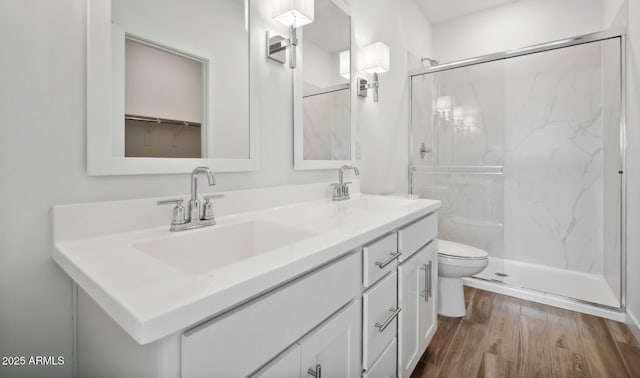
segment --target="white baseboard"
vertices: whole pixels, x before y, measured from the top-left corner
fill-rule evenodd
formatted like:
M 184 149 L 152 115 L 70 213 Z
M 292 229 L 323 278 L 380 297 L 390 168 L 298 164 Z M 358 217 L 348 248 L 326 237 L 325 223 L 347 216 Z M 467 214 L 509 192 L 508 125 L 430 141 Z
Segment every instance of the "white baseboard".
M 640 341 L 640 323 L 638 320 L 631 312 L 627 311 L 626 322 L 627 325 L 637 340 Z

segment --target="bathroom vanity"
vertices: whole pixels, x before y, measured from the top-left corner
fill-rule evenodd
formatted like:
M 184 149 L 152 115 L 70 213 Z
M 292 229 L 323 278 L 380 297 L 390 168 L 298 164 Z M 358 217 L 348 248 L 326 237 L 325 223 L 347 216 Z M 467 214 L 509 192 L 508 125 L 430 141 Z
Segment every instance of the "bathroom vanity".
M 362 195 L 356 192 L 349 201 L 330 201 L 330 188 L 323 184 L 228 192 L 214 204 L 218 217 L 216 226 L 180 232 L 168 232 L 169 209 L 155 206 L 155 199 L 58 206 L 54 208 L 55 243 L 54 260 L 74 279 L 76 289 L 76 370 L 78 376 L 236 377 L 245 376 L 272 377 L 370 377 L 409 376 L 436 330 L 437 259 L 436 242 L 438 201 L 402 197 Z M 87 214 L 102 214 L 98 220 Z M 95 220 L 82 224 L 81 219 Z

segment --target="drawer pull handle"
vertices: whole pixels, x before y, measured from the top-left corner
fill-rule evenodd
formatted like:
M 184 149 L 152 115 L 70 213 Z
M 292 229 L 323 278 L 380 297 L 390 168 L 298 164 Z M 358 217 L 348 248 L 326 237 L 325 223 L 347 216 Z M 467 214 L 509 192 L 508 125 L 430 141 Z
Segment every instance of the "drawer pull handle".
M 308 374 L 316 378 L 321 378 L 321 365 L 319 364 L 317 364 L 315 368 L 315 370 L 310 368 L 308 369 L 307 374 Z
M 375 327 L 377 327 L 381 333 L 389 326 L 393 320 L 397 317 L 401 310 L 401 308 L 397 307 L 399 308 L 391 308 L 388 310 L 392 312 L 390 316 L 382 323 L 375 323 Z
M 389 257 L 385 261 L 379 262 L 379 261 L 374 264 L 379 267 L 381 269 L 385 268 L 385 267 L 398 258 L 401 254 L 401 252 L 397 252 L 395 253 L 391 252 Z

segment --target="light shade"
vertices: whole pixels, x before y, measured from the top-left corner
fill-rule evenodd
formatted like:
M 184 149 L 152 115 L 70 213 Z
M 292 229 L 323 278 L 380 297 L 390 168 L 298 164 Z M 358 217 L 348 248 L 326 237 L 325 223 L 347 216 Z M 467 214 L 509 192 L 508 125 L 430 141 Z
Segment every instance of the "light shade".
M 456 121 L 462 121 L 464 118 L 465 117 L 464 112 L 464 108 L 460 106 L 457 106 L 453 108 L 453 120 Z
M 307 24 L 313 22 L 314 18 L 314 0 L 273 0 L 273 19 L 286 26 L 292 26 L 296 28 Z
M 370 74 L 387 72 L 390 66 L 389 62 L 390 60 L 389 55 L 390 55 L 388 46 L 381 42 L 376 42 L 362 48 L 362 70 Z
M 436 100 L 436 110 L 439 112 L 447 112 L 451 110 L 452 106 L 452 100 L 451 96 L 438 96 Z
M 344 77 L 346 79 L 350 79 L 350 50 L 346 50 L 339 53 L 339 70 L 340 76 Z

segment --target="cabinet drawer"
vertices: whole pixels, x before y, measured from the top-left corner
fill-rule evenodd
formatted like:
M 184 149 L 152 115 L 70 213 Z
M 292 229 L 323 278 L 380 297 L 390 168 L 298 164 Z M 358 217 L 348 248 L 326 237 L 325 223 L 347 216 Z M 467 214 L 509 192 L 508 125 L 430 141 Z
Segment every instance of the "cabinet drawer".
M 182 337 L 182 377 L 225 377 L 246 376 L 256 370 L 327 318 L 333 313 L 358 295 L 361 287 L 361 277 L 353 272 L 360 272 L 361 257 L 360 253 L 353 253 L 319 270 L 286 285 L 221 316 L 185 332 Z
M 363 295 L 363 362 L 365 370 L 369 368 L 374 361 L 381 355 L 385 348 L 397 334 L 397 317 L 399 313 L 397 306 L 397 273 L 394 271 L 379 282 L 365 293 Z
M 400 262 L 412 257 L 410 256 L 423 246 L 436 237 L 437 231 L 437 213 L 433 213 L 405 227 L 398 231 L 398 248 L 401 253 L 400 258 Z
M 363 281 L 364 287 L 369 287 L 382 277 L 391 271 L 396 270 L 398 258 L 397 234 L 394 233 L 373 242 L 367 245 L 363 248 Z
M 397 338 L 394 338 L 384 351 L 380 357 L 371 367 L 368 371 L 363 374 L 363 378 L 393 378 L 397 377 L 396 371 L 397 365 Z

